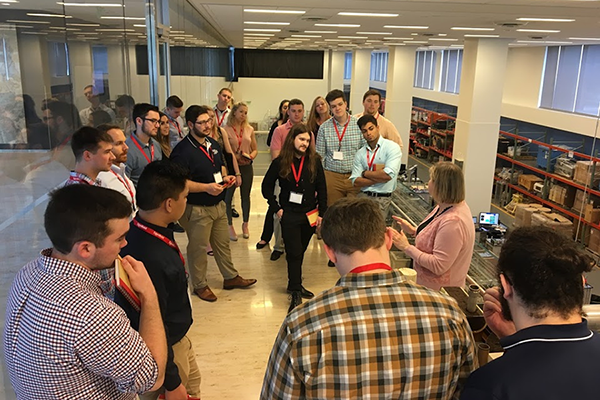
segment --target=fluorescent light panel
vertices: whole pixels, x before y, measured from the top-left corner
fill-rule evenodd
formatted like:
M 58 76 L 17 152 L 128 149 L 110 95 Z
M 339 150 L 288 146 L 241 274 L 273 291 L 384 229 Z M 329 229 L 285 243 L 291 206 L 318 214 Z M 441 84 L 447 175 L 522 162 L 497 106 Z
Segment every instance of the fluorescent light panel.
M 392 25 L 384 25 L 384 28 L 399 29 L 429 29 L 429 26 L 410 26 Z
M 392 35 L 392 32 L 356 32 L 357 34 L 370 35 Z
M 561 31 L 559 30 L 551 30 L 533 29 L 517 29 L 518 32 L 522 32 L 541 33 L 558 33 Z
M 536 18 L 524 17 L 522 18 L 517 18 L 517 21 L 521 21 L 540 22 L 573 22 L 576 20 L 574 19 L 567 19 L 547 18 Z
M 247 32 L 281 32 L 281 29 L 260 29 L 248 28 L 244 28 L 244 31 Z
M 6 20 L 6 22 L 17 23 L 37 24 L 50 24 L 50 22 L 46 21 L 37 21 L 19 20 Z
M 317 35 L 306 35 L 296 34 L 292 34 L 291 37 L 304 38 L 320 38 L 323 36 Z
M 600 41 L 600 38 L 591 38 L 573 37 L 569 37 L 570 40 L 574 40 L 589 41 Z
M 361 26 L 358 24 L 322 24 L 316 23 L 315 26 L 328 27 L 344 27 L 351 28 L 355 27 L 357 28 Z
M 382 39 L 387 40 L 413 40 L 413 38 L 405 37 L 385 37 Z
M 429 41 L 458 41 L 458 39 L 450 38 L 430 38 Z
M 268 22 L 250 21 L 245 21 L 244 24 L 255 25 L 284 25 L 282 26 L 290 25 L 290 23 L 288 22 Z
M 343 16 L 355 16 L 376 17 L 398 17 L 399 15 L 400 14 L 386 13 L 373 13 L 353 12 L 338 12 L 338 15 Z
M 262 13 L 283 14 L 305 14 L 306 12 L 307 11 L 291 10 L 285 10 L 265 9 L 244 9 L 244 12 L 257 13 Z
M 368 37 L 364 36 L 338 36 L 338 38 L 347 39 L 368 39 Z
M 143 17 L 137 17 L 111 16 L 102 16 L 99 18 L 103 19 L 118 20 L 141 20 L 143 21 L 147 18 Z
M 244 36 L 256 36 L 267 37 L 271 37 L 275 35 L 273 34 L 255 33 L 244 33 Z
M 496 35 L 478 34 L 465 34 L 464 37 L 482 38 L 496 38 L 500 36 L 501 35 Z
M 100 25 L 101 24 L 87 23 L 66 23 L 67 26 L 71 26 L 88 27 L 99 27 Z
M 304 33 L 324 34 L 334 34 L 338 32 L 336 31 L 322 31 L 314 30 L 316 31 L 309 30 L 305 30 Z
M 57 2 L 58 5 L 68 6 L 91 7 L 123 7 L 125 6 L 121 4 L 111 3 L 85 3 Z
M 490 28 L 472 27 L 452 27 L 451 30 L 456 30 L 475 31 L 493 31 L 496 29 L 494 28 Z
M 37 13 L 28 13 L 25 15 L 29 16 L 40 17 L 47 17 L 66 18 L 72 18 L 74 17 L 62 14 L 55 14 Z

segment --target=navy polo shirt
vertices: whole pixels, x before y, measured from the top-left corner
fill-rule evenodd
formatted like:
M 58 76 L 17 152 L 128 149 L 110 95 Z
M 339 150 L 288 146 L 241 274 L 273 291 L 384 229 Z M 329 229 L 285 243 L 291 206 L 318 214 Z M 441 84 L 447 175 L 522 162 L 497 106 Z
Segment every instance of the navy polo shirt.
M 598 376 L 600 369 L 600 336 L 587 328 L 587 320 L 580 323 L 561 325 L 540 325 L 527 328 L 500 340 L 505 351 L 504 355 L 475 371 L 471 374 L 461 395 L 460 400 L 493 400 L 536 399 L 553 400 L 598 398 L 600 391 L 600 380 Z
M 170 157 L 171 161 L 186 167 L 190 172 L 192 181 L 200 183 L 214 183 L 214 173 L 218 172 L 222 172 L 223 162 L 222 150 L 218 142 L 208 136 L 205 141 L 210 143 L 210 147 L 204 146 L 204 149 L 208 151 L 213 157 L 212 161 L 200 148 L 202 145 L 189 133 L 185 138 L 180 141 L 173 150 Z M 226 192 L 224 189 L 218 196 L 213 196 L 205 192 L 195 193 L 189 193 L 187 202 L 192 205 L 209 206 L 215 205 L 224 200 Z

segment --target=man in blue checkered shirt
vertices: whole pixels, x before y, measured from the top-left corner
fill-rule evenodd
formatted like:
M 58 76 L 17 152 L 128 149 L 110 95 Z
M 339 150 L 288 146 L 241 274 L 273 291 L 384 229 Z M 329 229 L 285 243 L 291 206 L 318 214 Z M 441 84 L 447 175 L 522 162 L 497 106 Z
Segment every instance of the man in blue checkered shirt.
M 129 320 L 122 309 L 104 296 L 100 287 L 101 279 L 98 271 L 113 266 L 121 248 L 126 244 L 125 236 L 129 228 L 131 205 L 123 195 L 113 190 L 89 185 L 70 185 L 53 192 L 45 213 L 45 229 L 54 247 L 42 251 L 41 256 L 24 267 L 15 278 L 8 297 L 4 333 L 4 348 L 8 373 L 18 399 L 57 399 L 132 400 L 137 398 L 136 394 L 160 388 L 163 383 L 167 353 L 165 333 L 155 289 L 143 265 L 131 257 L 124 257 L 122 264 L 129 277 L 131 288 L 140 299 L 141 307 L 139 334 L 131 328 Z

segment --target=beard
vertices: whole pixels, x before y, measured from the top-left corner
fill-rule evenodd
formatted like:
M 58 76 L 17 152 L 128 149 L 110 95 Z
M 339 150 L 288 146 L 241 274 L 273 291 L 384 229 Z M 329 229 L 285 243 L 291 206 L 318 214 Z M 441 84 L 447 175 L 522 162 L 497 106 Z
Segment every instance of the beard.
M 303 150 L 295 149 L 295 155 L 301 157 L 305 155 L 306 154 L 306 150 Z
M 211 135 L 209 130 L 207 133 L 205 133 L 200 130 L 198 130 L 194 125 L 193 130 L 194 135 L 195 135 L 200 138 L 205 138 Z
M 508 321 L 513 321 L 513 319 L 512 314 L 507 301 L 504 296 L 504 290 L 501 284 L 499 289 L 500 295 L 500 299 L 499 299 L 501 304 L 502 312 L 503 317 Z

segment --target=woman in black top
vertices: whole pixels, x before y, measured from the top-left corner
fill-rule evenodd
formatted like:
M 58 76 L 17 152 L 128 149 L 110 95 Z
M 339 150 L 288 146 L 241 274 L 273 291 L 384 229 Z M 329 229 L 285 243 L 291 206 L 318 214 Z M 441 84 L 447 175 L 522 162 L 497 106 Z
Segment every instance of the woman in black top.
M 327 197 L 325 177 L 321 161 L 314 148 L 310 146 L 311 137 L 308 128 L 305 124 L 299 123 L 292 127 L 284 142 L 280 155 L 273 160 L 264 178 L 262 185 L 262 193 L 271 207 L 278 210 L 277 215 L 281 219 L 282 231 L 288 267 L 288 284 L 287 291 L 293 295 L 290 310 L 302 302 L 301 298 L 311 298 L 315 295 L 302 286 L 302 264 L 304 255 L 311 238 L 321 221 L 321 217 L 316 217 L 313 211 L 318 211 L 318 215 L 324 215 L 327 207 Z M 281 188 L 278 202 L 274 193 L 276 180 Z M 307 214 L 310 214 L 312 225 Z
M 287 122 L 288 115 L 287 112 L 289 105 L 289 100 L 285 99 L 281 101 L 279 108 L 279 113 L 276 121 L 272 125 L 269 131 L 266 143 L 269 148 L 271 142 L 274 131 L 277 127 Z

